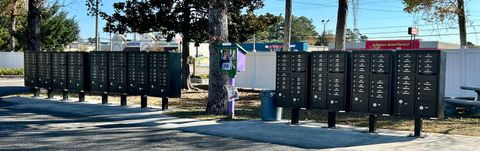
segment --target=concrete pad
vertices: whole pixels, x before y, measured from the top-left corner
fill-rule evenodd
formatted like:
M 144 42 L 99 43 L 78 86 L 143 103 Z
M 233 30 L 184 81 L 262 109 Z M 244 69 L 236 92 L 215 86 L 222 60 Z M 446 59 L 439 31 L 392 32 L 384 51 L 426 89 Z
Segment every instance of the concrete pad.
M 258 120 L 240 121 L 201 121 L 193 119 L 186 119 L 167 116 L 156 110 L 152 110 L 135 108 L 128 108 L 117 106 L 108 106 L 96 104 L 89 104 L 74 102 L 64 102 L 48 100 L 16 97 L 6 98 L 0 103 L 14 103 L 15 108 L 24 109 L 26 113 L 47 111 L 56 113 L 56 116 L 74 116 L 91 118 L 99 118 L 99 120 L 88 121 L 90 125 L 96 128 L 107 129 L 114 131 L 121 128 L 135 128 L 139 127 L 166 130 L 180 130 L 184 132 L 190 132 L 227 138 L 241 139 L 270 144 L 284 145 L 307 149 L 348 150 L 462 150 L 480 150 L 480 137 L 475 137 L 454 135 L 434 134 L 429 133 L 425 138 L 406 137 L 412 132 L 398 131 L 380 129 L 379 132 L 374 134 L 366 133 L 367 128 L 340 125 L 339 128 L 334 129 L 322 128 L 326 124 L 316 123 L 310 123 L 299 125 L 291 125 L 285 124 L 289 121 L 270 122 L 266 122 Z M 80 125 L 84 121 L 72 121 L 67 123 L 63 122 L 49 124 L 52 126 L 67 127 L 82 130 L 82 128 L 75 128 L 76 125 Z

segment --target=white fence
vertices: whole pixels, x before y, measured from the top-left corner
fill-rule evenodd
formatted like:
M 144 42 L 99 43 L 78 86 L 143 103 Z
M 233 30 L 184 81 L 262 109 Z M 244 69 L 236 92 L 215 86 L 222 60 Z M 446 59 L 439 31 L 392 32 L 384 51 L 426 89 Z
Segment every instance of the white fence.
M 447 52 L 446 89 L 446 96 L 475 96 L 475 92 L 460 90 L 460 86 L 480 86 L 480 49 L 466 49 L 464 50 L 447 50 Z M 247 54 L 247 62 L 246 71 L 237 74 L 237 86 L 243 88 L 266 89 L 271 90 L 275 89 L 275 52 L 257 52 Z
M 24 64 L 24 56 L 23 52 L 0 52 L 0 68 L 23 68 Z

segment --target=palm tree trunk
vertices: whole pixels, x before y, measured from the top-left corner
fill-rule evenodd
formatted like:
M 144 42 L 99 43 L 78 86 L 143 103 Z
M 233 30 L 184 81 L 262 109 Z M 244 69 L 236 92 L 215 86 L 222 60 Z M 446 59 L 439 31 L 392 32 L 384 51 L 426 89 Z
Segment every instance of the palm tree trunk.
M 216 44 L 228 41 L 228 19 L 227 4 L 227 0 L 210 0 L 209 12 L 208 16 L 209 22 L 210 48 L 210 62 L 208 95 L 208 99 L 206 111 L 209 114 L 219 114 L 228 115 L 228 102 L 227 91 L 225 87 L 228 81 L 228 75 L 225 73 L 220 71 L 220 62 L 218 61 L 219 53 L 216 49 Z

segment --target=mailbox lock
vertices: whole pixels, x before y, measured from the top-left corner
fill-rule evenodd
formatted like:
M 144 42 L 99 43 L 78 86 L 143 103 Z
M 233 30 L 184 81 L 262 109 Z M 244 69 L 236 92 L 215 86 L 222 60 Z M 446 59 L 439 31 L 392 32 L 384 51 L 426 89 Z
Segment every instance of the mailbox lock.
M 319 97 L 316 95 L 314 95 L 315 100 L 317 98 Z
M 332 100 L 331 99 L 330 103 L 333 104 L 336 102 Z
M 377 107 L 377 103 L 373 103 L 373 107 Z
M 280 96 L 282 96 L 282 93 L 277 94 Z
M 400 99 L 399 102 L 401 105 L 403 102 L 403 100 Z
M 358 101 L 359 100 L 358 97 L 353 98 L 356 100 L 354 101 Z
M 424 107 L 423 106 L 419 106 L 420 111 L 421 110 L 424 110 Z

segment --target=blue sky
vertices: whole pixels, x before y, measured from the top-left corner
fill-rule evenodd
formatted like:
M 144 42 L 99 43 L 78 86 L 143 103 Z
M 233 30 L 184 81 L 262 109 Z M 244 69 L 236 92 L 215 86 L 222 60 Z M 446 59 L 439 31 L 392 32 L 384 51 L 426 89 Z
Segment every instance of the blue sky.
M 455 43 L 459 43 L 458 36 L 453 34 L 458 33 L 457 25 L 453 24 L 454 29 L 446 29 L 448 26 L 433 24 L 428 25 L 418 19 L 413 15 L 407 14 L 403 12 L 403 5 L 400 0 L 359 0 L 360 8 L 358 12 L 357 28 L 371 39 L 409 39 L 406 31 L 409 26 L 417 25 L 420 30 L 420 35 L 437 35 L 433 36 L 419 37 L 424 40 L 435 40 Z M 298 16 L 305 16 L 312 19 L 317 31 L 321 33 L 323 29 L 322 19 L 329 19 L 330 21 L 326 26 L 326 31 L 335 31 L 338 0 L 293 0 L 293 15 Z M 85 39 L 89 37 L 93 37 L 95 32 L 95 18 L 87 15 L 87 8 L 85 5 L 85 0 L 58 0 L 65 5 L 64 9 L 69 12 L 70 16 L 74 17 L 78 20 L 81 30 L 80 37 Z M 475 30 L 480 31 L 480 9 L 477 7 L 480 6 L 480 0 L 466 0 L 466 7 L 468 14 L 468 19 L 472 21 L 467 29 L 468 36 L 467 39 L 473 43 L 480 44 Z M 256 11 L 257 14 L 271 13 L 277 15 L 284 14 L 285 0 L 264 0 L 265 8 Z M 113 12 L 112 4 L 117 1 L 111 0 L 102 0 L 103 4 L 100 8 L 107 12 Z M 348 17 L 348 27 L 353 29 L 353 18 L 352 11 L 350 8 L 350 13 Z M 101 32 L 102 41 L 108 41 L 108 33 Z M 100 27 L 104 26 L 105 22 L 101 19 Z

